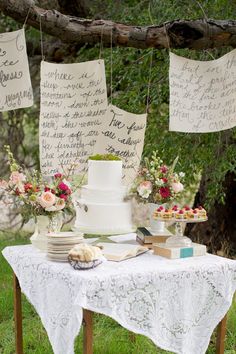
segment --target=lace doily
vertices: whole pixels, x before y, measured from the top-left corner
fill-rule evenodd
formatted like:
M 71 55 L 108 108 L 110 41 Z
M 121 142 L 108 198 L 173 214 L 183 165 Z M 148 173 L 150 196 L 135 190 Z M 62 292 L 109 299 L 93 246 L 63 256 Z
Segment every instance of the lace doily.
M 46 330 L 55 354 L 74 354 L 74 340 L 80 329 L 82 321 L 82 308 L 108 315 L 114 319 L 124 327 L 136 333 L 142 334 L 148 337 L 159 347 L 180 354 L 203 354 L 207 349 L 211 335 L 214 329 L 227 312 L 231 304 L 233 295 L 236 289 L 236 261 L 210 255 L 199 257 L 176 260 L 169 260 L 147 253 L 139 257 L 121 262 L 105 262 L 96 268 L 90 270 L 76 271 L 68 264 L 47 261 L 45 255 L 31 246 L 12 246 L 4 249 L 3 254 L 13 269 L 19 280 L 22 291 L 35 308 L 39 315 Z

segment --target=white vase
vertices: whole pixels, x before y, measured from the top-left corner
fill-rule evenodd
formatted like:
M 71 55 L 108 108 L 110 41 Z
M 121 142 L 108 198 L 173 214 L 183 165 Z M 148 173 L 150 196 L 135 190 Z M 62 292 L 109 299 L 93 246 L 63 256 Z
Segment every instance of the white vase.
M 48 216 L 42 215 L 37 216 L 36 221 L 34 234 L 31 236 L 30 240 L 33 246 L 44 252 L 47 251 L 47 234 L 51 232 L 58 232 L 61 230 L 62 224 L 62 215 L 61 213 L 57 213 L 50 218 Z
M 150 227 L 150 231 L 154 233 L 160 234 L 164 232 L 165 230 L 165 222 L 156 220 L 153 218 L 153 214 L 156 209 L 160 207 L 161 204 L 164 207 L 165 207 L 165 204 L 162 204 L 149 203 L 149 209 Z

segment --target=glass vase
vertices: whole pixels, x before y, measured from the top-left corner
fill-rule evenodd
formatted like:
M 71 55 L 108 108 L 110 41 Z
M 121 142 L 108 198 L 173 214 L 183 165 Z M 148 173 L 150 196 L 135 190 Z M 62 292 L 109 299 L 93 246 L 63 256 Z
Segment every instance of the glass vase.
M 165 209 L 166 205 L 164 204 L 160 204 L 150 203 L 148 204 L 149 208 L 149 212 L 150 226 L 150 231 L 153 233 L 158 234 L 156 235 L 160 234 L 160 235 L 165 232 L 165 222 L 161 221 L 159 221 L 153 218 L 153 214 L 155 210 L 159 208 L 162 205 Z
M 47 251 L 47 234 L 50 233 L 55 233 L 60 232 L 63 222 L 62 214 L 63 213 L 59 212 L 49 216 L 51 217 L 44 215 L 40 215 L 36 217 L 35 229 L 34 233 L 31 237 L 30 240 L 34 247 L 35 247 L 42 251 Z

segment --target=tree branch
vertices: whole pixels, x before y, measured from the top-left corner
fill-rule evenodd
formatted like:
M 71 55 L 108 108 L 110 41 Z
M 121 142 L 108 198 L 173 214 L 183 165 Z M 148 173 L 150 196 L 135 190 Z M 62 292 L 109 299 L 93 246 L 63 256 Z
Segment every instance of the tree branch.
M 64 14 L 71 15 L 79 17 L 88 17 L 92 14 L 91 13 L 89 6 L 89 1 L 87 0 L 58 0 L 58 3 L 60 7 L 60 12 L 61 10 Z
M 56 37 L 69 44 L 83 45 L 87 43 L 90 45 L 94 45 L 100 42 L 102 33 L 103 43 L 104 46 L 110 46 L 111 34 L 112 32 L 112 38 L 113 46 L 133 47 L 143 49 L 153 47 L 158 49 L 169 48 L 175 48 L 204 49 L 228 46 L 236 47 L 236 21 L 230 20 L 177 20 L 156 26 L 147 26 L 145 27 L 129 25 L 102 20 L 93 20 L 81 19 L 76 17 L 65 15 L 55 10 L 46 10 L 35 6 L 31 9 L 27 23 L 33 27 L 39 29 L 39 21 L 40 15 L 42 20 L 42 30 L 46 33 Z M 28 0 L 0 0 L 0 8 L 4 14 L 11 17 L 17 21 L 23 23 L 27 13 L 29 5 Z

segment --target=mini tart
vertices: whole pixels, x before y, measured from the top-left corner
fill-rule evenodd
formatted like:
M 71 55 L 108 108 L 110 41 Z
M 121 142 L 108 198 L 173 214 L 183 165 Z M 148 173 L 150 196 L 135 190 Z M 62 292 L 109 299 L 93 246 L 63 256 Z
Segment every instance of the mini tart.
M 165 219 L 171 219 L 172 217 L 172 211 L 167 209 L 163 211 L 162 212 L 162 218 Z
M 189 218 L 192 219 L 198 219 L 199 217 L 198 209 L 194 209 L 194 211 L 193 209 L 189 215 Z
M 189 217 L 190 219 L 193 213 L 193 209 L 191 208 L 187 210 L 185 209 L 184 215 L 185 215 L 188 220 Z
M 206 210 L 202 207 L 200 207 L 199 206 L 198 211 L 199 218 L 204 219 L 208 218 L 207 217 L 207 213 Z
M 162 213 L 163 209 L 159 208 L 155 210 L 153 214 L 153 218 L 155 219 L 156 218 L 162 218 Z
M 186 206 L 184 207 L 183 208 L 184 214 L 186 219 L 190 218 L 192 213 L 192 208 L 188 207 L 190 206 Z
M 174 206 L 173 206 L 171 210 L 172 214 L 172 217 L 175 218 L 175 216 L 179 210 L 178 206 L 176 205 Z
M 181 220 L 187 219 L 186 218 L 186 216 L 184 210 L 180 210 L 176 213 L 175 218 Z

